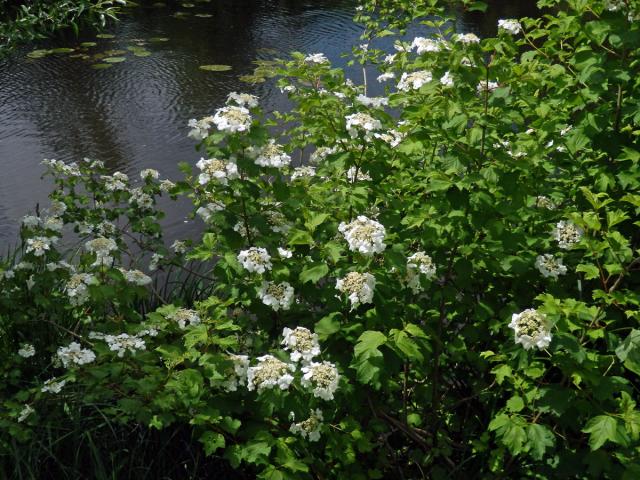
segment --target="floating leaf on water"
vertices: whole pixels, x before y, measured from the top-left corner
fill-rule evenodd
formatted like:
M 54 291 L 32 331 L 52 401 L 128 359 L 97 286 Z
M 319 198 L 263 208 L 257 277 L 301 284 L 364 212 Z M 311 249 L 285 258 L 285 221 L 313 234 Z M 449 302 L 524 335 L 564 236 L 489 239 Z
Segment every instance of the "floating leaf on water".
M 53 53 L 59 54 L 66 53 L 71 53 L 75 51 L 75 49 L 73 48 L 66 48 L 62 47 L 64 48 L 57 48 L 50 51 Z
M 27 57 L 34 59 L 43 58 L 53 52 L 50 50 L 38 49 L 40 50 L 34 50 L 31 52 L 27 54 Z
M 127 59 L 124 57 L 108 57 L 110 58 L 105 58 L 104 61 L 105 62 L 112 64 L 115 63 L 120 63 L 125 61 Z
M 93 55 L 93 58 L 96 60 L 101 60 L 107 56 L 103 53 L 97 53 Z
M 107 63 L 98 63 L 91 66 L 94 69 L 105 69 L 110 68 L 114 65 L 113 64 Z
M 194 8 L 195 6 L 195 4 L 186 2 L 185 3 L 181 3 L 181 6 L 185 8 Z
M 115 38 L 115 35 L 109 34 L 99 34 L 95 37 L 102 39 L 111 39 Z
M 152 6 L 156 8 L 161 8 L 166 7 L 166 4 L 161 2 L 157 2 L 152 5 Z
M 152 37 L 148 40 L 155 43 L 162 42 L 168 42 L 170 38 L 166 37 Z
M 151 55 L 151 52 L 147 50 L 135 50 L 137 51 L 133 51 L 133 55 L 137 57 L 147 57 Z
M 233 68 L 229 65 L 202 65 L 198 68 L 205 71 L 218 72 L 231 70 Z
M 194 15 L 195 17 L 204 18 L 212 18 L 213 16 L 212 14 L 200 13 Z
M 239 77 L 239 80 L 245 83 L 255 84 L 257 83 L 261 83 L 265 82 L 266 79 L 263 77 L 255 75 L 244 75 Z
M 96 46 L 98 44 L 95 42 L 83 42 L 79 45 L 82 47 L 87 48 Z
M 176 18 L 183 18 L 191 15 L 190 12 L 185 12 L 179 11 L 172 15 Z
M 124 55 L 122 54 L 126 54 L 126 50 L 108 50 L 104 52 L 106 56 L 115 56 L 113 57 Z
M 80 53 L 77 54 L 69 55 L 69 58 L 83 58 L 83 57 L 87 56 L 87 55 Z

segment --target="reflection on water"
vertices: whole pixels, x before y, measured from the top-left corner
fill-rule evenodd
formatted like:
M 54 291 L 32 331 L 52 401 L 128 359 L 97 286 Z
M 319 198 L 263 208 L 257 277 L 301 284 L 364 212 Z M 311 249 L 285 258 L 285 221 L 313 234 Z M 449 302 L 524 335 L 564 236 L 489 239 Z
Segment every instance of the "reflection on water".
M 43 171 L 40 162 L 44 157 L 72 162 L 85 157 L 103 160 L 111 169 L 133 174 L 143 168 L 157 168 L 164 177 L 179 178 L 178 161 L 196 162 L 198 158 L 193 142 L 186 137 L 188 119 L 206 116 L 223 103 L 229 91 L 243 91 L 260 96 L 263 105 L 269 110 L 282 107 L 284 99 L 272 83 L 252 85 L 242 83 L 237 77 L 252 73 L 255 59 L 266 59 L 295 50 L 311 53 L 324 52 L 337 66 L 346 66 L 340 55 L 359 41 L 360 27 L 351 23 L 356 0 L 217 0 L 211 3 L 196 3 L 194 8 L 139 7 L 113 27 L 114 39 L 89 37 L 61 39 L 43 48 L 78 47 L 81 42 L 92 41 L 98 45 L 65 54 L 54 54 L 38 59 L 26 58 L 27 48 L 0 62 L 0 249 L 15 239 L 19 218 L 45 201 L 50 184 L 40 178 Z M 490 16 L 459 14 L 462 29 L 491 34 L 499 17 L 519 16 L 523 5 L 514 10 L 514 2 L 494 2 Z M 185 205 L 169 203 L 163 207 L 168 208 L 168 235 L 173 236 L 184 233 L 183 220 L 187 212 Z M 102 60 L 77 58 L 79 54 L 93 55 L 120 49 L 126 52 L 106 53 L 105 57 L 124 56 L 126 60 L 102 71 L 90 66 Z M 223 72 L 205 72 L 198 67 L 206 64 L 230 65 L 233 69 Z M 152 53 L 148 56 L 135 56 L 129 49 L 141 46 Z

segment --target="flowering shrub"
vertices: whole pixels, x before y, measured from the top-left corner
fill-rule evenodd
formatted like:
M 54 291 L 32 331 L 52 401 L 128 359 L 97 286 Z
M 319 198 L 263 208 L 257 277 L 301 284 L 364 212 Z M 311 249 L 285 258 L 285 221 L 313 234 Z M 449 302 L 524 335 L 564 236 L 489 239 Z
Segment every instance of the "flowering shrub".
M 255 97 L 236 93 L 210 117 L 190 122 L 191 134 L 207 158 L 182 167 L 186 178 L 174 184 L 146 170 L 136 185 L 123 173 L 108 174 L 96 161 L 70 165 L 47 161 L 57 185 L 49 210 L 23 220 L 21 251 L 2 267 L 1 305 L 4 407 L 0 420 L 4 441 L 28 439 L 65 404 L 103 403 L 114 420 L 162 429 L 188 424 L 208 455 L 221 455 L 234 467 L 253 468 L 260 478 L 455 478 L 470 472 L 479 477 L 636 478 L 639 473 L 640 412 L 636 407 L 640 376 L 639 245 L 638 53 L 640 45 L 637 2 L 541 1 L 539 6 L 558 8 L 556 15 L 535 19 L 501 19 L 496 39 L 458 34 L 439 8 L 420 6 L 436 36 L 396 42 L 395 54 L 373 48 L 376 34 L 387 35 L 398 25 L 393 3 L 363 5 L 358 15 L 372 44 L 355 50 L 357 60 L 379 65 L 387 96 L 373 100 L 321 54 L 297 54 L 278 65 L 278 83 L 296 107 L 266 120 Z M 199 241 L 163 246 L 157 195 L 187 196 L 205 231 Z M 210 270 L 196 275 L 196 293 L 166 298 L 156 284 L 171 269 L 188 270 L 195 262 Z M 76 247 L 60 240 L 66 224 L 75 231 Z M 286 127 L 276 138 L 268 126 Z

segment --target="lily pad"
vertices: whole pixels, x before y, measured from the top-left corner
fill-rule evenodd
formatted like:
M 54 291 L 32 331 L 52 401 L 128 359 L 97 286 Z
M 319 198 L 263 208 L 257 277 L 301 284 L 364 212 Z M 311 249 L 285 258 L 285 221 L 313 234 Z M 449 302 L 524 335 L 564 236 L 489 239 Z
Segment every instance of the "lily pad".
M 151 52 L 147 50 L 135 50 L 137 51 L 133 51 L 133 55 L 137 57 L 147 57 L 151 55 Z
M 200 13 L 194 15 L 195 17 L 204 18 L 212 18 L 213 16 L 212 14 Z
M 111 64 L 124 62 L 126 59 L 126 57 L 109 57 L 104 59 L 104 62 Z
M 255 75 L 244 75 L 239 77 L 239 80 L 242 82 L 252 84 L 262 83 L 266 81 L 267 80 L 263 77 Z
M 227 71 L 231 70 L 233 68 L 229 65 L 202 65 L 198 67 L 200 68 L 199 69 L 206 71 L 216 72 Z
M 28 58 L 37 59 L 42 58 L 52 53 L 52 50 L 38 49 L 39 50 L 34 50 L 26 55 Z
M 191 13 L 189 12 L 177 11 L 179 12 L 175 12 L 173 16 L 176 18 L 183 18 L 191 15 Z
M 79 45 L 82 47 L 87 48 L 96 46 L 98 44 L 95 42 L 83 42 Z
M 115 38 L 115 35 L 111 34 L 99 34 L 95 37 L 102 39 L 111 39 Z
M 121 50 L 117 49 L 119 50 L 108 50 L 104 52 L 106 55 L 107 56 L 120 56 L 124 54 L 126 54 L 126 50 Z
M 114 65 L 113 64 L 107 63 L 98 63 L 91 66 L 94 69 L 105 69 L 110 68 Z
M 167 37 L 152 37 L 148 40 L 151 42 L 157 43 L 162 42 L 168 42 L 170 39 Z
M 152 5 L 152 6 L 156 8 L 162 8 L 166 7 L 166 4 L 161 2 L 157 2 Z
M 195 4 L 186 2 L 185 3 L 181 3 L 181 6 L 185 8 L 194 8 L 195 6 Z

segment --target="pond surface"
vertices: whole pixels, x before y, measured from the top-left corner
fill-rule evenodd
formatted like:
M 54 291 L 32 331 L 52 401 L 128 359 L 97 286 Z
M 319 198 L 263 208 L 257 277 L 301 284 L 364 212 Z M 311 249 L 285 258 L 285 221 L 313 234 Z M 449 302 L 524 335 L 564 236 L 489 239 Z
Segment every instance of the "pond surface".
M 134 8 L 103 35 L 89 33 L 80 37 L 60 38 L 42 45 L 24 47 L 0 62 L 0 254 L 15 242 L 20 218 L 35 209 L 37 203 L 45 205 L 51 182 L 42 179 L 41 159 L 50 158 L 71 162 L 87 157 L 104 161 L 113 171 L 119 170 L 133 176 L 142 168 L 157 168 L 163 178 L 180 179 L 176 163 L 183 161 L 194 163 L 200 158 L 192 140 L 187 138 L 189 119 L 204 117 L 223 104 L 229 91 L 241 91 L 258 95 L 265 110 L 279 109 L 286 105 L 284 97 L 271 82 L 257 84 L 245 83 L 240 78 L 253 72 L 256 60 L 267 60 L 295 50 L 307 53 L 324 52 L 334 65 L 346 66 L 340 55 L 357 43 L 362 29 L 352 22 L 356 0 L 216 0 L 166 5 L 160 3 Z M 497 18 L 519 16 L 529 2 L 494 2 L 491 15 L 459 18 L 461 29 L 492 34 Z M 186 235 L 191 226 L 185 225 L 186 205 L 167 203 L 167 236 L 173 238 Z M 216 72 L 200 70 L 200 65 L 229 65 L 231 70 Z M 75 49 L 41 56 L 32 49 Z M 359 83 L 360 73 L 353 70 L 350 75 Z

